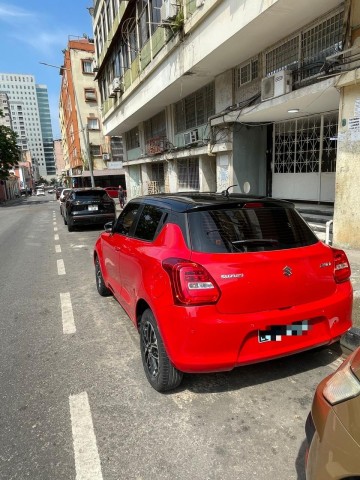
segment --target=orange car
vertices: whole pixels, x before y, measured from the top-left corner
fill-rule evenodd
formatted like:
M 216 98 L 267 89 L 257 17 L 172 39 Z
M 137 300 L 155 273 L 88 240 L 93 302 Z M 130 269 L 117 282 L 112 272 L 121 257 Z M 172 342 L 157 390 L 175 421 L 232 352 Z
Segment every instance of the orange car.
M 317 387 L 312 406 L 311 412 L 308 417 L 305 428 L 309 447 L 307 456 L 306 475 L 307 480 L 360 480 L 360 346 L 342 364 L 337 371 L 324 379 Z

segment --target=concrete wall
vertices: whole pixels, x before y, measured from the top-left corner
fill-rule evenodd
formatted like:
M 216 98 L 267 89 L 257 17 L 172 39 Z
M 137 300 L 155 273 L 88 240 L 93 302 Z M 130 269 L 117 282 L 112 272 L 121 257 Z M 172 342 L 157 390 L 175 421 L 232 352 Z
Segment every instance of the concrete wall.
M 342 96 L 340 104 L 339 121 L 338 146 L 335 194 L 334 217 L 334 243 L 345 246 L 350 246 L 354 248 L 360 248 L 360 220 L 359 197 L 360 175 L 360 85 L 353 85 L 342 88 Z

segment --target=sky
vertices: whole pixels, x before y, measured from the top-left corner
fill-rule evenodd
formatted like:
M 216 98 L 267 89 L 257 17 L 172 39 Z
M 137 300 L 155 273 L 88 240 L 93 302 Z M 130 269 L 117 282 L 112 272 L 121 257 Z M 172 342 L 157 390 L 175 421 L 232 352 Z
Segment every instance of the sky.
M 66 48 L 69 39 L 86 35 L 93 38 L 91 17 L 86 7 L 93 6 L 93 0 L 0 0 L 0 73 L 28 74 L 34 75 L 36 84 L 44 84 L 48 86 L 49 101 L 54 139 L 60 138 L 60 130 L 58 116 L 58 107 L 61 77 L 58 69 L 45 66 L 38 62 L 43 62 L 57 66 L 61 66 L 63 62 L 63 55 L 62 50 Z

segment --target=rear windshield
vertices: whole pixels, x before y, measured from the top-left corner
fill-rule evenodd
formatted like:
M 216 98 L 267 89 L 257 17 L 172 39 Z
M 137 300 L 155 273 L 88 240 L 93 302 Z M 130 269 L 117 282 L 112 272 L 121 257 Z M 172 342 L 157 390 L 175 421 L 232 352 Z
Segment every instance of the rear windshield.
M 99 190 L 98 191 L 94 190 L 96 191 L 79 191 L 75 193 L 75 199 L 83 201 L 98 200 L 104 199 L 109 200 L 108 192 Z
M 209 210 L 189 213 L 189 221 L 191 241 L 193 250 L 202 252 L 215 253 L 254 252 L 287 249 L 305 246 L 317 243 L 318 239 L 306 223 L 295 210 L 276 207 L 269 208 L 242 208 Z

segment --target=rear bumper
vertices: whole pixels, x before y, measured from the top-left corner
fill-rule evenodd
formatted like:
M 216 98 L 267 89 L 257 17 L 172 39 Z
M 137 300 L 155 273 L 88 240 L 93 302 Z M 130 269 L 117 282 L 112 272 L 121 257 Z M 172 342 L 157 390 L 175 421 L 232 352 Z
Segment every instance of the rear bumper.
M 336 294 L 325 300 L 281 310 L 267 311 L 243 315 L 227 314 L 219 314 L 214 306 L 194 307 L 162 306 L 158 311 L 154 310 L 169 357 L 178 369 L 185 372 L 204 372 L 230 370 L 238 366 L 255 363 L 293 354 L 337 341 L 352 325 L 351 317 L 352 309 L 352 291 L 350 283 L 339 285 Z M 297 335 L 285 334 L 274 340 L 260 342 L 259 331 L 269 330 L 273 327 L 289 326 L 306 320 L 310 329 Z
M 87 213 L 82 215 L 76 214 L 78 215 L 70 215 L 67 221 L 72 225 L 89 225 L 100 224 L 104 225 L 106 223 L 110 221 L 115 221 L 116 217 L 115 213 L 100 213 L 102 214 L 97 213 L 95 214 L 91 213 L 91 214 Z

